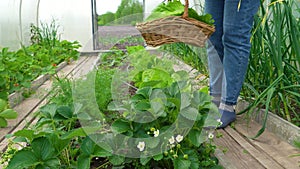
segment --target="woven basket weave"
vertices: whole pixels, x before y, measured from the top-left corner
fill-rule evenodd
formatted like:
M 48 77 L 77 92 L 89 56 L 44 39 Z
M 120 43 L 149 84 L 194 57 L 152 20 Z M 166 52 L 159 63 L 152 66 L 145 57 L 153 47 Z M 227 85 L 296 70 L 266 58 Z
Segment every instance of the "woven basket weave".
M 186 0 L 184 12 L 183 16 L 172 16 L 161 18 L 155 20 L 137 24 L 136 27 L 140 32 L 145 40 L 147 45 L 155 47 L 160 45 L 172 43 L 181 42 L 192 45 L 202 47 L 206 44 L 204 43 L 215 30 L 214 27 L 205 23 L 192 18 L 188 18 L 188 0 Z

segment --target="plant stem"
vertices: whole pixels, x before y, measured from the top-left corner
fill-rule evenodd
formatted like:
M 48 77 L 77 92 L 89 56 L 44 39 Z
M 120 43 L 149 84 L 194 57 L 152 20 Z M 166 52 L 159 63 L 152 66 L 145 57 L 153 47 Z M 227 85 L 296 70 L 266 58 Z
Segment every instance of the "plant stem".
M 99 169 L 103 167 L 107 167 L 105 166 L 109 164 L 109 163 L 108 159 L 105 163 L 96 168 L 97 169 Z

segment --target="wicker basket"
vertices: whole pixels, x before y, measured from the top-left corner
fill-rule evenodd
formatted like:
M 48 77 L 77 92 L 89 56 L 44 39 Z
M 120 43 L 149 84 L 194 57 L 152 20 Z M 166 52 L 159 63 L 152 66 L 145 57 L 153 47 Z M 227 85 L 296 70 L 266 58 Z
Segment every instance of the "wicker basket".
M 181 16 L 171 16 L 137 24 L 136 27 L 140 32 L 145 40 L 147 45 L 155 47 L 163 44 L 167 44 L 172 43 L 181 42 L 192 45 L 202 47 L 206 44 L 204 43 L 215 30 L 214 27 L 205 23 L 192 18 L 188 18 L 188 0 L 186 0 L 185 3 L 184 14 Z

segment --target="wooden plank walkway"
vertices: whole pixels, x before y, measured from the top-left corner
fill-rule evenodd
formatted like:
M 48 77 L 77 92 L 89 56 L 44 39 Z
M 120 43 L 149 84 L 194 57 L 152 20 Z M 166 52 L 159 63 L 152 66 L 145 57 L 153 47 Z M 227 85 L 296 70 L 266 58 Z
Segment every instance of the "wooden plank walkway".
M 256 132 L 260 129 L 260 125 L 253 121 L 247 122 L 244 117 L 239 116 L 234 126 L 234 129 L 229 127 L 215 131 L 222 134 L 222 137 L 214 139 L 218 148 L 215 154 L 219 160 L 220 164 L 224 166 L 224 168 L 231 169 L 300 169 L 300 157 L 289 157 L 293 154 L 300 154 L 300 151 L 286 142 L 281 140 L 272 133 L 266 130 L 258 139 L 250 139 L 249 136 L 254 136 Z M 47 99 L 52 83 L 51 78 L 38 88 L 35 94 L 25 100 L 13 108 L 20 113 L 16 120 L 10 120 L 8 128 L 0 128 L 0 151 L 4 151 L 9 140 L 4 137 L 8 134 L 13 133 L 28 126 L 29 125 L 35 123 L 36 119 L 34 114 L 39 108 L 47 103 Z M 97 56 L 91 56 L 89 57 L 80 57 L 80 59 L 71 63 L 71 64 L 65 66 L 58 74 L 59 77 L 63 77 L 76 78 L 85 74 L 92 70 L 98 61 L 99 57 Z M 195 72 L 187 66 L 179 64 L 176 69 L 185 69 L 195 74 Z
M 300 156 L 295 157 L 291 157 L 291 155 L 296 154 L 300 154 L 300 150 L 294 147 L 285 141 L 281 140 L 278 136 L 266 130 L 261 136 L 256 139 L 249 139 L 254 136 L 261 127 L 261 125 L 252 120 L 249 121 L 247 117 L 240 115 L 242 116 L 238 116 L 237 120 L 234 124 L 235 129 L 229 127 L 215 131 L 223 135 L 221 138 L 215 138 L 214 140 L 218 148 L 215 154 L 219 161 L 222 166 L 227 169 L 300 169 Z M 174 68 L 176 70 L 185 70 L 190 72 L 190 76 L 194 79 L 199 73 L 193 69 L 189 66 L 180 61 L 179 60 Z M 195 79 L 197 80 L 193 82 L 200 85 L 199 80 Z
M 291 145 L 284 141 L 280 139 L 273 133 L 266 131 L 259 137 L 255 139 L 251 139 L 248 137 L 253 137 L 262 126 L 252 120 L 248 122 L 244 116 L 238 116 L 237 120 L 234 125 L 235 129 L 228 127 L 223 130 L 218 130 L 218 132 L 222 133 L 223 137 L 214 139 L 219 148 L 216 155 L 222 165 L 229 169 L 235 168 L 240 169 L 240 168 L 247 169 L 257 168 L 276 169 L 300 169 L 300 157 L 291 157 L 291 155 L 296 154 L 300 154 L 300 151 Z M 223 153 L 222 148 L 227 149 L 227 152 Z

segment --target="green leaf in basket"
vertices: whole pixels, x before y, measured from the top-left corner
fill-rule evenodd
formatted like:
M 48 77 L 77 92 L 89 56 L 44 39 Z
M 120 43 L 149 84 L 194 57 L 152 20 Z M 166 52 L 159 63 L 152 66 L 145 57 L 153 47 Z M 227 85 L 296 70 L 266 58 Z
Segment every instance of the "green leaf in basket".
M 146 21 L 150 21 L 156 19 L 165 17 L 170 16 L 176 16 L 182 14 L 184 10 L 184 6 L 180 1 L 176 0 L 173 1 L 165 3 L 162 3 L 155 8 L 150 15 L 146 20 Z
M 159 5 L 154 9 L 146 20 L 146 21 L 150 21 L 153 20 L 170 16 L 182 16 L 184 12 L 184 5 L 178 0 L 174 0 L 166 3 L 162 3 Z M 190 18 L 193 18 L 199 21 L 201 21 L 209 25 L 213 25 L 214 24 L 214 20 L 213 20 L 211 15 L 209 14 L 199 15 L 194 9 L 190 8 L 188 10 L 188 14 Z

